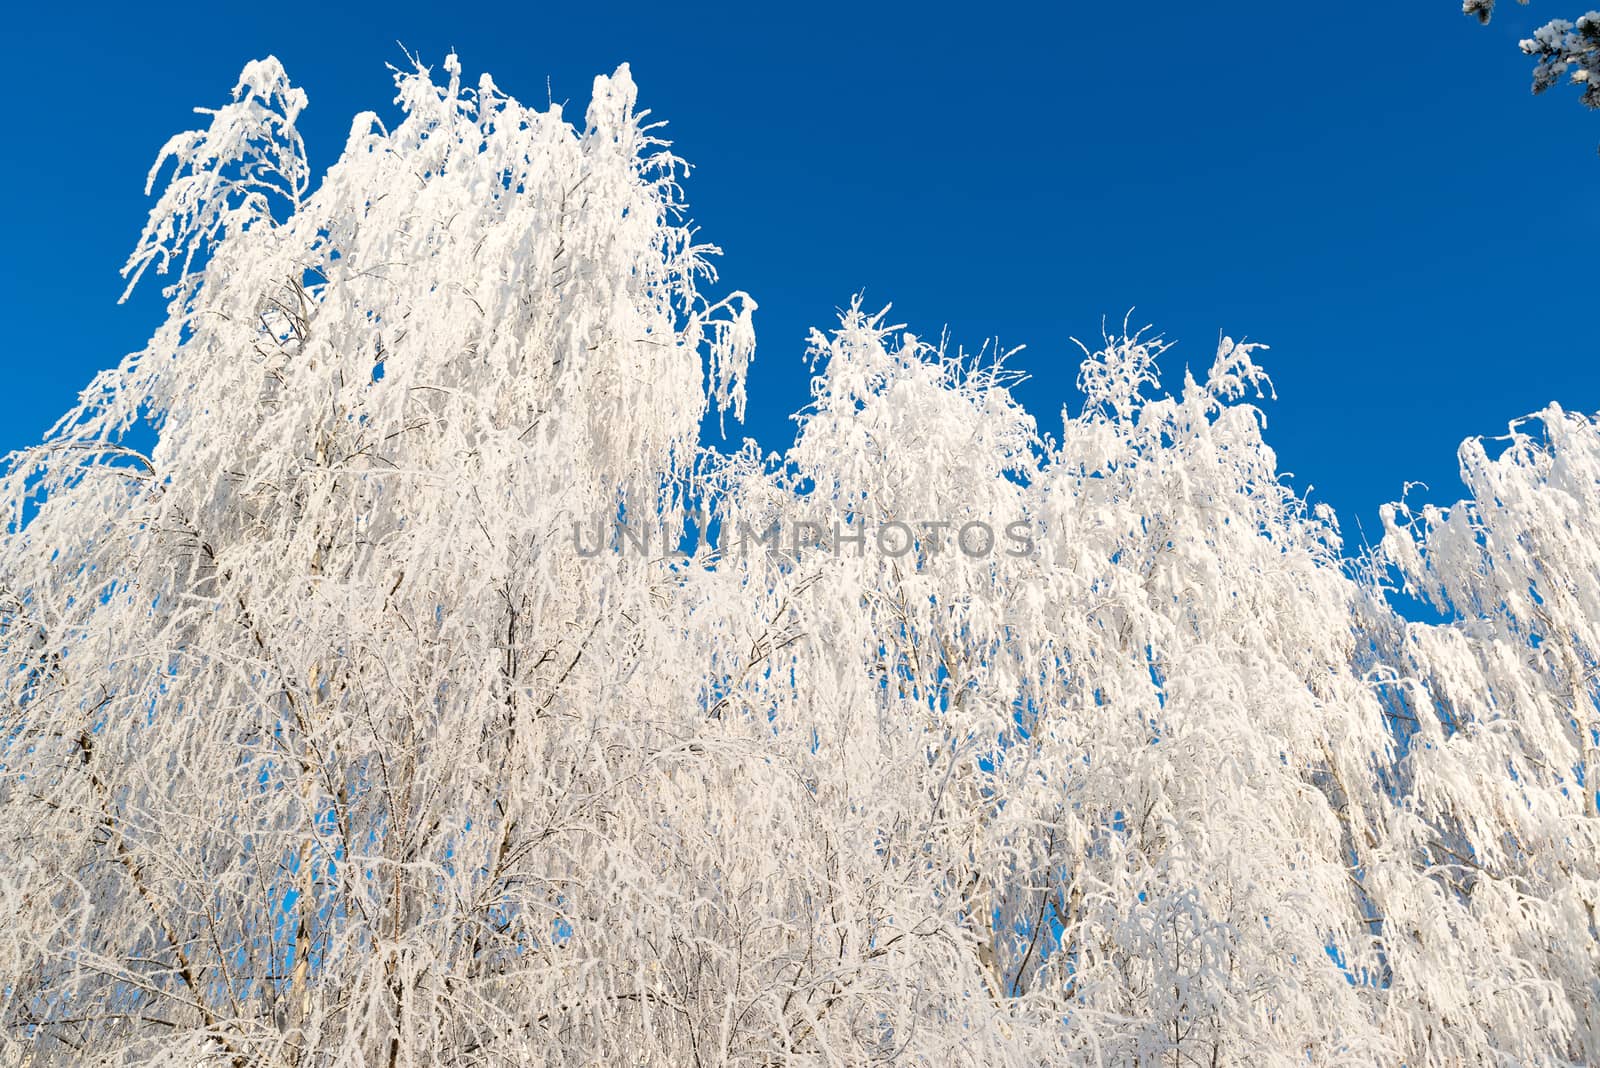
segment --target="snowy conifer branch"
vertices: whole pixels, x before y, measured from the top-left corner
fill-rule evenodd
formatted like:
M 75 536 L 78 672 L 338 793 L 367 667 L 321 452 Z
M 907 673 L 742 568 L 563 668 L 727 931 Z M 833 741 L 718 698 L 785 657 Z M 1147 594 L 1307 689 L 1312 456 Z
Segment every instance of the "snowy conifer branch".
M 1524 53 L 1537 59 L 1532 86 L 1534 94 L 1542 93 L 1566 78 L 1580 89 L 1581 102 L 1591 109 L 1600 109 L 1600 11 L 1591 11 L 1573 20 L 1553 19 L 1536 30 L 1532 37 L 1521 40 L 1518 44 Z M 1486 25 L 1492 16 L 1496 0 L 1463 0 L 1463 13 L 1475 16 Z M 1524 5 L 1529 0 L 1518 0 Z

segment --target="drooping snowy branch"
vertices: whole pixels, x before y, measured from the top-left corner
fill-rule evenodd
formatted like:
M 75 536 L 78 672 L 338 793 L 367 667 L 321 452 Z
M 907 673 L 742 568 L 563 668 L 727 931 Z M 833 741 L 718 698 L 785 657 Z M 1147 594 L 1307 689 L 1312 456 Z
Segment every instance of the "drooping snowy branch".
M 186 278 L 198 254 L 220 242 L 229 232 L 241 232 L 252 225 L 271 221 L 275 203 L 292 212 L 306 192 L 310 172 L 295 122 L 306 104 L 305 92 L 291 86 L 278 59 L 270 57 L 247 65 L 233 91 L 233 101 L 216 110 L 197 108 L 196 113 L 212 117 L 209 129 L 177 134 L 166 143 L 148 175 L 145 194 L 149 194 L 168 159 L 174 160 L 175 169 L 122 273 L 129 278 L 124 300 L 152 264 L 164 275 L 175 258 L 181 259 L 180 272 Z

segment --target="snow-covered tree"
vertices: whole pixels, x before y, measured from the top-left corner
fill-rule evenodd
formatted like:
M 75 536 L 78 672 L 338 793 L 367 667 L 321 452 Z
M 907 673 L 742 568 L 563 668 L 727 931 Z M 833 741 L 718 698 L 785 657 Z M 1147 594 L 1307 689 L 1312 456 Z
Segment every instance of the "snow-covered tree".
M 1600 816 L 1600 424 L 1551 407 L 1495 456 L 1473 441 L 1461 453 L 1471 499 L 1450 509 L 1394 507 L 1377 552 L 1348 559 L 1331 512 L 1308 506 L 1280 481 L 1256 401 L 1271 390 L 1254 345 L 1224 339 L 1212 367 L 1161 393 L 1161 341 L 1124 329 L 1082 360 L 1083 408 L 1047 435 L 1013 397 L 1004 355 L 930 345 L 856 302 L 811 342 L 812 396 L 782 457 L 700 443 L 711 409 L 742 415 L 754 301 L 706 296 L 712 252 L 684 221 L 680 163 L 638 110 L 627 67 L 600 79 L 583 123 L 516 103 L 485 77 L 468 90 L 452 55 L 440 86 L 424 68 L 396 72 L 401 121 L 358 115 L 341 158 L 313 188 L 295 125 L 305 101 L 274 59 L 248 65 L 231 102 L 162 153 L 176 165 L 127 270 L 176 270 L 166 321 L 0 480 L 0 708 L 0 1052 L 38 1062 L 254 1065 L 590 1064 L 1575 1064 L 1600 1060 Z M 1435 601 L 1445 623 L 1407 623 L 1389 604 L 1391 581 Z
M 1566 78 L 1581 90 L 1580 100 L 1589 108 L 1600 109 L 1600 11 L 1590 11 L 1574 20 L 1554 19 L 1538 28 L 1532 36 L 1519 42 L 1524 53 L 1537 59 L 1533 81 L 1533 92 L 1538 95 Z M 1497 0 L 1463 0 L 1463 13 L 1476 16 L 1484 24 L 1490 21 Z M 1518 0 L 1524 5 L 1529 0 Z

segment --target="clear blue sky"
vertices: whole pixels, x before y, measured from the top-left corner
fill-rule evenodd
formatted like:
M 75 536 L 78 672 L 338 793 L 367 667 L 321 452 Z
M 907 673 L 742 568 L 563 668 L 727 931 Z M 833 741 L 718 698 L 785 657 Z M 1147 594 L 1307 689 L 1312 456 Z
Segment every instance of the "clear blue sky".
M 1021 392 L 1047 431 L 1076 400 L 1074 335 L 1088 339 L 1129 308 L 1178 342 L 1163 369 L 1208 363 L 1219 331 L 1264 341 L 1281 399 L 1266 409 L 1282 467 L 1336 508 L 1351 538 L 1410 477 L 1455 495 L 1455 448 L 1464 435 L 1503 432 L 1507 420 L 1555 400 L 1572 409 L 1600 411 L 1600 115 L 1583 110 L 1568 87 L 1534 99 L 1516 39 L 1545 18 L 1579 14 L 1585 0 L 1508 1 L 1488 29 L 1460 15 L 1457 0 L 1351 3 L 1061 3 L 1047 7 L 817 4 L 731 6 L 489 3 L 191 9 L 31 4 L 9 17 L 14 97 L 0 186 L 7 240 L 3 258 L 9 368 L 0 451 L 33 442 L 98 370 L 140 346 L 161 315 L 156 286 L 119 308 L 119 268 L 148 211 L 142 178 L 164 139 L 192 123 L 191 106 L 221 103 L 245 60 L 273 52 L 311 98 L 302 126 L 318 173 L 342 145 L 353 112 L 392 107 L 387 62 L 403 63 L 397 40 L 429 62 L 457 48 L 469 75 L 487 69 L 513 95 L 586 103 L 593 75 L 630 61 L 645 105 L 667 120 L 678 152 L 698 166 L 687 191 L 706 238 L 724 246 L 723 281 L 757 297 L 759 345 L 747 432 L 774 450 L 793 435 L 786 415 L 806 402 L 803 337 L 860 289 L 926 336 L 948 324 L 956 341 L 1029 346 L 1014 364 L 1035 376 Z

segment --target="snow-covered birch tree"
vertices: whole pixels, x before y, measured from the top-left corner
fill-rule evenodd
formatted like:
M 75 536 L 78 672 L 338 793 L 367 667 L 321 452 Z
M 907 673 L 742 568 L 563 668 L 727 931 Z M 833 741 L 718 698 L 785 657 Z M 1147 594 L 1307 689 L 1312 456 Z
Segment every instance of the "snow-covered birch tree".
M 809 344 L 814 378 L 793 446 L 780 456 L 703 445 L 700 424 L 713 410 L 740 417 L 754 343 L 750 297 L 713 295 L 712 254 L 684 218 L 683 166 L 637 106 L 627 67 L 599 79 L 582 122 L 519 104 L 484 77 L 467 89 L 456 58 L 398 72 L 399 121 L 358 115 L 338 162 L 313 185 L 295 124 L 307 100 L 272 59 L 247 66 L 231 101 L 161 153 L 173 165 L 127 273 L 172 273 L 167 316 L 145 348 L 100 376 L 40 445 L 9 458 L 0 562 L 0 1054 L 37 1063 L 280 1065 L 1580 1064 L 1600 1060 L 1600 424 L 1554 407 L 1461 455 L 1469 499 L 1450 508 L 1394 506 L 1380 547 L 1352 558 L 1329 510 L 1309 507 L 1280 480 L 1259 403 L 1272 392 L 1256 345 L 1224 339 L 1211 366 L 1162 391 L 1162 341 L 1126 328 L 1083 356 L 1081 408 L 1047 432 L 1015 400 L 1006 354 L 931 345 L 856 301 Z M 1435 602 L 1442 623 L 1408 623 L 1391 605 L 1395 584 Z

